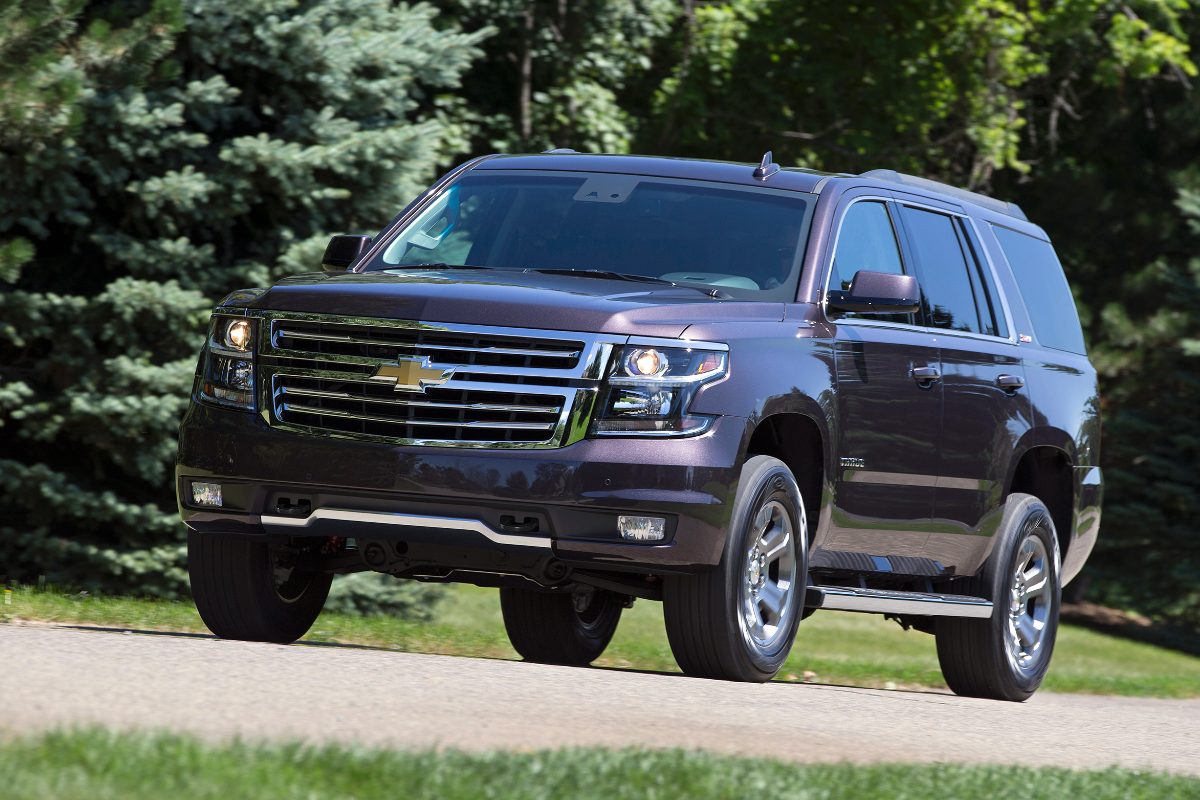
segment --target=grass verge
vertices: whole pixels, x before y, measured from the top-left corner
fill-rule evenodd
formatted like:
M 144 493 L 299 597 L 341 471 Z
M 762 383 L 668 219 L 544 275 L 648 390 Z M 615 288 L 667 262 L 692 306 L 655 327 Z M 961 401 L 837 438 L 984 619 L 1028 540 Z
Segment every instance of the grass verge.
M 4 796 L 9 800 L 52 797 L 61 800 L 105 800 L 109 798 L 168 797 L 177 800 L 237 797 L 241 800 L 260 798 L 389 798 L 453 800 L 460 798 L 573 798 L 740 798 L 751 796 L 778 798 L 890 798 L 904 800 L 1017 796 L 1030 800 L 1071 797 L 1169 800 L 1200 797 L 1200 779 L 1114 769 L 1095 771 L 999 766 L 924 765 L 804 765 L 676 751 L 578 749 L 527 753 L 397 752 L 328 746 L 316 748 L 293 744 L 207 744 L 191 738 L 164 734 L 123 734 L 84 730 L 0 743 L 0 774 L 5 776 Z
M 878 616 L 822 611 L 802 623 L 795 647 L 779 679 L 880 688 L 943 688 L 932 636 L 906 631 Z M 1200 697 L 1200 657 L 1065 624 L 1060 631 L 1052 666 L 1043 688 L 1050 691 L 1164 697 Z M 305 639 L 361 645 L 414 652 L 497 658 L 517 658 L 505 637 L 496 591 L 456 585 L 437 609 L 434 622 L 419 623 L 382 616 L 360 617 L 323 613 Z M 82 597 L 19 587 L 11 596 L 11 604 L 0 605 L 0 621 L 22 619 L 134 629 L 206 632 L 191 603 L 111 597 Z M 623 618 L 613 642 L 597 664 L 601 666 L 664 671 L 677 671 L 663 631 L 661 605 L 640 600 Z

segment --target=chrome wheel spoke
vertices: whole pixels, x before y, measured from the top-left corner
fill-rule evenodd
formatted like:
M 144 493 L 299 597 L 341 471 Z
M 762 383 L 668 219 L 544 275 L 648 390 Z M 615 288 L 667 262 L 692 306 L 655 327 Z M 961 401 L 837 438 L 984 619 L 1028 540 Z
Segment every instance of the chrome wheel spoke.
M 763 535 L 772 521 L 773 510 L 770 504 L 763 506 L 755 517 L 752 530 L 756 538 L 760 539 Z
M 1046 594 L 1049 584 L 1048 576 L 1044 576 L 1036 583 L 1026 583 L 1026 599 L 1031 600 L 1037 599 L 1042 597 Z
M 772 619 L 779 619 L 783 611 L 786 599 L 786 592 L 777 584 L 768 580 L 761 588 L 758 593 L 758 598 L 761 603 L 770 613 Z
M 1030 647 L 1036 643 L 1039 632 L 1033 618 L 1023 614 L 1017 618 L 1015 626 L 1020 644 L 1025 647 Z
M 791 545 L 791 531 L 787 528 L 783 528 L 769 541 L 764 541 L 766 562 L 769 564 L 779 559 Z

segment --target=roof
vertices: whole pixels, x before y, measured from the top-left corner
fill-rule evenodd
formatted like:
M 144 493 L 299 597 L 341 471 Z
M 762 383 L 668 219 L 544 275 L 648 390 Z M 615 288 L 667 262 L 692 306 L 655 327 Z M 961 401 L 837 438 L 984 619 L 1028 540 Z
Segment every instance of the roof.
M 766 178 L 755 176 L 762 173 L 762 166 L 770 162 L 769 153 L 762 164 L 672 157 L 581 153 L 566 149 L 557 149 L 538 154 L 492 156 L 477 164 L 473 170 L 544 170 L 616 173 L 711 181 L 752 186 L 760 186 L 806 192 L 819 192 L 822 185 L 830 178 L 865 178 L 941 195 L 1027 222 L 1026 214 L 1015 204 L 932 180 L 887 169 L 872 170 L 857 176 L 845 173 L 830 173 L 800 168 L 784 168 L 766 173 Z
M 890 183 L 894 183 L 929 192 L 936 192 L 958 200 L 972 203 L 995 212 L 1007 215 L 1023 221 L 1028 221 L 1027 216 L 1017 204 L 995 198 L 940 182 L 887 169 L 877 169 L 862 173 L 859 177 L 867 177 Z
M 664 157 L 580 153 L 552 151 L 547 153 L 528 155 L 500 155 L 489 158 L 474 167 L 473 171 L 502 170 L 554 170 L 617 173 L 709 181 L 810 192 L 814 190 L 820 180 L 829 174 L 808 170 L 782 169 L 769 176 L 766 180 L 754 177 L 754 171 L 760 164 Z

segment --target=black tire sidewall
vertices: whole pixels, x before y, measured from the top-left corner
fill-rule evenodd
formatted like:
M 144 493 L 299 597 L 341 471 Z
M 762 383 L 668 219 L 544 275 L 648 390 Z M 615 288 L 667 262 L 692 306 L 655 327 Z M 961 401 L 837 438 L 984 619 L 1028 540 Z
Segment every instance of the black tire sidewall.
M 293 642 L 305 634 L 322 611 L 333 576 L 327 573 L 315 573 L 301 595 L 291 602 L 281 600 L 274 587 L 271 555 L 268 543 L 247 540 L 234 536 L 188 532 L 188 568 L 193 600 L 207 627 L 220 638 L 281 643 Z
M 740 656 L 744 667 L 771 678 L 780 670 L 790 651 L 803 613 L 807 588 L 807 529 L 803 503 L 798 486 L 791 472 L 783 462 L 771 457 L 758 456 L 747 460 L 743 468 L 722 561 L 718 572 L 723 584 L 721 593 L 725 601 L 725 635 L 734 639 L 731 650 Z M 758 510 L 770 500 L 777 500 L 784 506 L 791 518 L 797 568 L 792 602 L 797 604 L 784 636 L 768 651 L 764 652 L 746 640 L 740 623 L 740 583 L 742 579 L 742 560 L 751 532 L 751 523 Z
M 1056 532 L 1049 510 L 1038 498 L 1028 495 L 1015 495 L 1010 498 L 1001 551 L 993 553 L 986 572 L 990 598 L 994 604 L 994 612 L 990 620 L 990 646 L 993 650 L 993 660 L 998 667 L 1003 666 L 1001 681 L 1006 695 L 1016 698 L 1028 697 L 1039 688 L 1050 665 L 1056 640 L 1061 602 L 1061 559 Z M 1046 549 L 1051 582 L 1049 594 L 1051 607 L 1047 615 L 1041 654 L 1035 670 L 1021 671 L 1010 659 L 1007 641 L 1007 628 L 1009 585 L 1019 547 L 1028 533 L 1035 533 L 1042 541 Z

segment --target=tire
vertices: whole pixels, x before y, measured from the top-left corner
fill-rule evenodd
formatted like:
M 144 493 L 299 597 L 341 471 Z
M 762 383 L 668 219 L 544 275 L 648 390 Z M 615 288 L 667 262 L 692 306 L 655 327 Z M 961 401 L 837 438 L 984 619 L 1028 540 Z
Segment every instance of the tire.
M 950 689 L 958 695 L 1020 702 L 1029 698 L 1040 686 L 1048 669 L 1055 642 L 1061 601 L 1060 560 L 1056 532 L 1048 508 L 1035 496 L 1014 493 L 1007 500 L 1003 521 L 997 534 L 994 549 L 980 574 L 970 579 L 960 592 L 990 598 L 995 606 L 989 619 L 936 618 L 935 629 L 937 651 L 942 673 Z
M 615 632 L 624 604 L 624 598 L 612 592 L 597 590 L 573 593 L 555 593 L 523 588 L 500 588 L 501 609 L 507 634 L 514 649 L 528 662 L 587 667 L 601 655 Z
M 221 638 L 249 641 L 291 643 L 307 633 L 321 611 L 329 591 L 332 575 L 328 573 L 302 572 L 286 567 L 286 556 L 280 546 L 233 536 L 214 534 L 200 534 L 188 531 L 188 567 L 193 599 L 201 617 L 212 633 Z
M 766 682 L 776 675 L 789 654 L 804 609 L 807 586 L 807 521 L 802 497 L 792 473 L 781 460 L 765 456 L 754 456 L 743 464 L 721 564 L 702 574 L 665 577 L 663 606 L 665 626 L 672 651 L 681 670 L 689 676 L 749 682 Z

